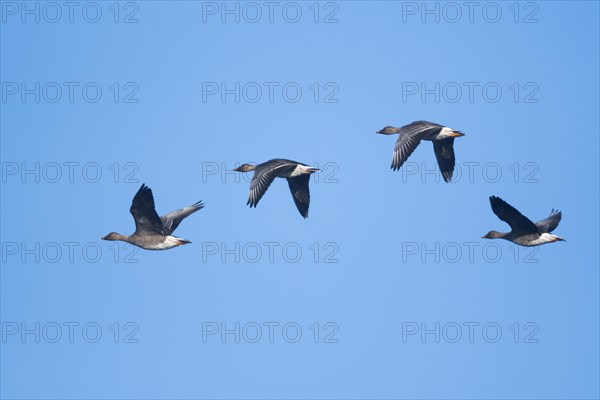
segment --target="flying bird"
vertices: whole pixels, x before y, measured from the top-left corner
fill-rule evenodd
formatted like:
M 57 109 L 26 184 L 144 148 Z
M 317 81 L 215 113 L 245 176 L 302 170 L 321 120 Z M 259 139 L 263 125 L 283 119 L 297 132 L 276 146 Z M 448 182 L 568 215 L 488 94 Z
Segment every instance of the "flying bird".
M 177 237 L 171 235 L 179 225 L 183 219 L 204 207 L 203 203 L 200 201 L 190 206 L 179 209 L 159 217 L 155 209 L 155 205 L 152 190 L 143 183 L 133 199 L 130 211 L 133 216 L 136 228 L 135 232 L 131 235 L 122 235 L 116 232 L 112 232 L 101 238 L 102 240 L 117 241 L 123 241 L 148 250 L 163 250 L 190 243 L 190 241 Z
M 292 160 L 280 159 L 273 159 L 257 165 L 243 164 L 239 167 L 234 169 L 234 171 L 243 172 L 255 171 L 250 186 L 249 197 L 247 203 L 251 208 L 256 206 L 276 177 L 287 179 L 291 193 L 297 208 L 302 216 L 307 219 L 310 199 L 309 186 L 310 175 L 320 170 Z
M 495 231 L 491 231 L 481 238 L 494 239 L 501 238 L 522 246 L 534 246 L 566 240 L 551 233 L 558 225 L 562 216 L 561 212 L 553 209 L 547 218 L 534 223 L 509 204 L 500 198 L 492 195 L 489 199 L 493 211 L 499 219 L 509 224 L 511 231 L 507 233 L 503 233 Z
M 465 134 L 452 128 L 426 121 L 416 121 L 405 126 L 398 128 L 391 126 L 387 126 L 375 133 L 387 135 L 398 134 L 400 135 L 395 145 L 391 167 L 394 170 L 398 170 L 414 151 L 422 140 L 432 141 L 435 155 L 443 177 L 446 182 L 450 181 L 452 177 L 455 164 L 455 156 L 453 146 L 455 137 L 465 136 Z

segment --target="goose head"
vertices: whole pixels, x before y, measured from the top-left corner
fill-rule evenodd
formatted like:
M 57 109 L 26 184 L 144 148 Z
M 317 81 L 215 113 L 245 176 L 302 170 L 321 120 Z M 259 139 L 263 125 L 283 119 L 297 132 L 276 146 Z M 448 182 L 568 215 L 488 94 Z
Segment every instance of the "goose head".
M 400 132 L 400 128 L 395 127 L 391 126 L 387 126 L 382 129 L 376 132 L 378 134 L 382 134 L 387 135 L 396 134 Z
M 233 171 L 244 172 L 248 172 L 256 169 L 256 165 L 253 165 L 245 163 L 238 167 L 233 169 Z

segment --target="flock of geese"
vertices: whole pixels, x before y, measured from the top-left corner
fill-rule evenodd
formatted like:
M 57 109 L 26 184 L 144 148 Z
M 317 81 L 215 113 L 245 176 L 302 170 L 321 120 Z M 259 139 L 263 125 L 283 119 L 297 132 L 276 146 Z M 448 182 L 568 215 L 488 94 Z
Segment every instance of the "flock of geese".
M 152 190 L 143 183 L 133 199 L 130 211 L 134 219 L 136 230 L 132 235 L 123 235 L 112 232 L 102 238 L 103 240 L 122 241 L 150 250 L 163 250 L 190 243 L 190 241 L 172 235 L 183 219 L 204 207 L 201 201 L 189 206 L 169 213 L 159 217 L 156 211 Z M 449 127 L 426 121 L 416 121 L 400 128 L 387 126 L 375 133 L 387 135 L 400 134 L 394 148 L 391 167 L 394 171 L 400 169 L 422 140 L 431 141 L 443 179 L 447 182 L 451 180 L 455 166 L 454 139 L 466 135 Z M 295 204 L 302 217 L 307 218 L 310 200 L 309 185 L 310 175 L 320 170 L 295 161 L 284 159 L 273 159 L 257 165 L 244 164 L 233 170 L 240 172 L 254 171 L 247 203 L 251 208 L 256 206 L 275 178 L 286 178 Z M 558 225 L 562 216 L 561 212 L 553 210 L 547 218 L 534 223 L 505 201 L 498 197 L 490 196 L 490 202 L 492 210 L 498 218 L 510 225 L 511 231 L 506 233 L 491 231 L 482 237 L 489 239 L 501 238 L 523 246 L 534 246 L 565 240 L 551 233 Z

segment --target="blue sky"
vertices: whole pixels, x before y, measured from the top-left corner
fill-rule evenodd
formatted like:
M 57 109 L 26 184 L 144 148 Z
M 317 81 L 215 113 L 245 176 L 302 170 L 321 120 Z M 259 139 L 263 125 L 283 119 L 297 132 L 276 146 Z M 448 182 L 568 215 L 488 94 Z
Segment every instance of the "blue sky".
M 1 220 L 1 398 L 189 398 L 599 398 L 599 256 L 598 252 L 599 144 L 599 5 L 595 2 L 474 3 L 370 2 L 230 2 L 160 1 L 51 3 L 1 1 Z M 131 200 L 142 182 L 152 187 L 159 214 L 202 200 L 207 207 L 185 220 L 175 233 L 193 244 L 158 253 L 100 240 L 108 232 L 132 233 Z M 374 134 L 385 125 L 400 126 L 421 118 L 466 132 L 455 143 L 457 166 L 454 183 L 442 182 L 430 143 L 421 143 L 400 172 L 389 170 L 395 138 Z M 275 181 L 255 210 L 246 206 L 250 176 L 230 172 L 241 162 L 262 162 L 275 157 L 288 158 L 323 168 L 312 177 L 309 219 L 299 216 L 284 180 Z M 530 249 L 479 238 L 490 230 L 509 229 L 491 212 L 488 196 L 498 195 L 535 221 L 546 217 L 553 207 L 564 213 L 556 233 L 568 241 Z

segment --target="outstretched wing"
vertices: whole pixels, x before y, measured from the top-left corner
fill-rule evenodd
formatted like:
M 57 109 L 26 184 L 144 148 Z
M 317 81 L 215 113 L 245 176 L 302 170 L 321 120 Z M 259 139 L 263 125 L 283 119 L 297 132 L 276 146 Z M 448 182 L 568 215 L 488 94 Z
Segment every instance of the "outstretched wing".
M 516 209 L 500 198 L 495 196 L 490 196 L 490 202 L 493 212 L 503 221 L 509 224 L 512 230 L 524 234 L 539 233 L 538 228 L 533 222 L 523 215 Z
M 449 182 L 451 180 L 455 166 L 455 156 L 453 146 L 455 137 L 445 139 L 441 140 L 433 140 L 433 144 L 434 150 L 439 167 L 445 182 Z
M 300 213 L 304 218 L 308 218 L 308 213 L 310 198 L 309 186 L 310 174 L 305 174 L 292 178 L 287 178 L 290 190 L 297 208 Z
M 165 230 L 172 234 L 179 225 L 183 219 L 187 217 L 193 213 L 205 207 L 201 201 L 193 204 L 193 205 L 176 210 L 169 213 L 160 217 L 160 219 Z
M 130 211 L 134 219 L 136 227 L 136 234 L 148 233 L 159 234 L 165 236 L 169 234 L 164 228 L 161 220 L 156 212 L 152 190 L 143 183 L 142 185 L 134 197 L 130 209 Z
M 433 131 L 441 129 L 441 125 L 436 124 L 425 121 L 417 121 L 400 128 L 399 137 L 394 148 L 393 158 L 391 168 L 394 170 L 398 170 L 414 151 L 417 147 L 422 139 L 424 137 Z
M 258 169 L 255 170 L 253 178 L 250 185 L 249 197 L 247 203 L 252 207 L 256 207 L 256 206 L 280 171 L 280 169 L 289 166 L 286 164 L 282 164 L 278 165 L 275 165 L 271 167 Z
M 557 227 L 560 222 L 562 217 L 562 213 L 560 211 L 552 209 L 551 213 L 547 218 L 537 222 L 536 225 L 541 233 L 549 233 L 553 231 Z

